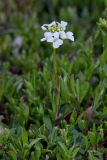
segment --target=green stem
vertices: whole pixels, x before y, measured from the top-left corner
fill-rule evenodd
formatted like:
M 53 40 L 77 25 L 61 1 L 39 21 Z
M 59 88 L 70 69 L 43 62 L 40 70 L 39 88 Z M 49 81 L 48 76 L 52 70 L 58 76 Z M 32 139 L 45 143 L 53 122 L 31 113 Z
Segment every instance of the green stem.
M 53 52 L 53 70 L 54 82 L 55 87 L 56 87 L 57 81 L 57 67 L 56 54 L 56 49 L 54 49 Z
M 56 53 L 56 49 L 54 49 L 53 52 L 53 78 L 54 90 L 53 94 L 54 98 L 54 103 L 53 110 L 55 114 L 55 118 L 56 118 L 59 110 L 60 102 L 60 84 L 58 78 L 57 62 Z

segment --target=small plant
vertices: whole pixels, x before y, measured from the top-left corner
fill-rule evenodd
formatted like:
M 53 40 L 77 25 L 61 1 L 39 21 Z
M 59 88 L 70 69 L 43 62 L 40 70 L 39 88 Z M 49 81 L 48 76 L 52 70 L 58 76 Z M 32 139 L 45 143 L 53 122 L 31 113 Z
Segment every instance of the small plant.
M 58 68 L 57 64 L 56 49 L 57 48 L 58 48 L 63 44 L 63 40 L 66 39 L 70 39 L 68 40 L 74 41 L 74 37 L 72 32 L 70 32 L 70 31 L 66 33 L 65 30 L 66 30 L 67 22 L 63 21 L 62 20 L 59 24 L 59 22 L 53 21 L 53 22 L 49 24 L 45 24 L 40 27 L 44 30 L 45 34 L 44 32 L 44 38 L 41 39 L 42 42 L 45 41 L 52 43 L 53 49 L 54 47 L 52 55 L 53 69 L 53 77 L 54 89 L 53 89 L 54 91 L 53 96 L 54 102 L 53 111 L 55 115 L 56 119 L 58 114 L 60 107 L 60 84 L 61 86 L 59 79 L 60 76 L 59 76 L 57 68 Z
M 106 160 L 107 154 L 107 0 L 92 0 L 83 0 L 81 4 L 79 0 L 54 0 L 48 1 L 32 0 L 30 1 L 22 0 L 13 1 L 1 0 L 0 3 L 0 160 Z M 64 20 L 62 21 L 54 21 L 48 24 L 44 22 L 48 22 L 52 19 Z

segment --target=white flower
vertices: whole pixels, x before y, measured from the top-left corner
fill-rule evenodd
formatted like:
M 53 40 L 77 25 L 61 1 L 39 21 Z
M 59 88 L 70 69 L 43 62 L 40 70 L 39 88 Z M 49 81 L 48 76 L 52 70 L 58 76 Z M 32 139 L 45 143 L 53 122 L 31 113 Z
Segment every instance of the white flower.
M 74 37 L 72 32 L 70 32 L 70 31 L 66 33 L 65 30 L 66 30 L 67 22 L 63 21 L 61 21 L 61 23 L 54 21 L 49 24 L 45 24 L 41 26 L 43 27 L 40 27 L 45 31 L 44 36 L 45 37 L 41 39 L 41 42 L 46 41 L 52 43 L 52 44 L 54 48 L 58 48 L 63 44 L 63 40 L 66 39 L 70 39 L 68 40 L 74 41 Z

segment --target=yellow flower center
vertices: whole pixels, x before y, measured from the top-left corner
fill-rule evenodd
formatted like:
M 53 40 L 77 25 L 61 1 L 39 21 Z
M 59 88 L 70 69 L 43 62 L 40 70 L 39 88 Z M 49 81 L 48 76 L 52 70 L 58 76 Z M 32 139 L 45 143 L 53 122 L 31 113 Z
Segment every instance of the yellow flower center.
M 55 24 L 55 25 L 52 26 L 48 28 L 48 31 L 54 33 L 55 32 L 59 32 L 63 30 L 63 29 Z
M 100 18 L 99 21 L 98 25 L 102 27 L 107 28 L 107 20 L 103 18 Z

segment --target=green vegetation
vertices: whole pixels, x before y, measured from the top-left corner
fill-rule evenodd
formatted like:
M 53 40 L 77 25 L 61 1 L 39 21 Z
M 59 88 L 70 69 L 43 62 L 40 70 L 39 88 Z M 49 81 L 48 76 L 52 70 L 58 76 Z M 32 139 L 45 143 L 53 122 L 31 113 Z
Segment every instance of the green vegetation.
M 1 0 L 0 3 L 0 159 L 3 160 L 104 160 L 107 155 L 107 73 L 107 0 L 83 0 L 82 2 L 78 0 L 28 0 L 30 1 L 24 0 L 11 1 Z M 53 78 L 53 66 L 52 55 L 53 49 L 51 45 L 46 42 L 40 42 L 40 40 L 43 36 L 41 25 L 45 23 L 49 23 L 54 20 L 61 21 L 67 21 L 69 25 L 67 29 L 74 33 L 75 41 L 73 42 L 67 40 L 57 51 L 56 58 L 57 65 L 58 83 L 55 88 Z

